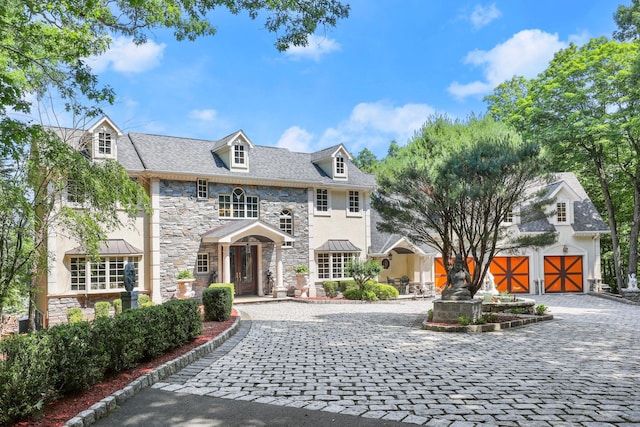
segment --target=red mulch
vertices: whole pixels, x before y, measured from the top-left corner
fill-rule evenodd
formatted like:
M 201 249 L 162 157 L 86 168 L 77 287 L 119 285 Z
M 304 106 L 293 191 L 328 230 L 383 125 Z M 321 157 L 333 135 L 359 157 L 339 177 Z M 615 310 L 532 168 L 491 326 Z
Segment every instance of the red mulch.
M 182 355 L 203 344 L 213 339 L 231 327 L 239 314 L 233 309 L 231 318 L 224 322 L 203 322 L 203 333 L 186 345 L 169 352 L 151 361 L 140 364 L 136 368 L 110 376 L 101 383 L 82 393 L 65 396 L 50 403 L 45 406 L 43 416 L 37 420 L 28 420 L 15 423 L 13 427 L 37 426 L 42 427 L 61 427 L 70 419 L 74 417 L 79 413 L 87 409 L 104 398 L 125 387 L 131 382 L 143 375 L 152 371 L 159 366 Z

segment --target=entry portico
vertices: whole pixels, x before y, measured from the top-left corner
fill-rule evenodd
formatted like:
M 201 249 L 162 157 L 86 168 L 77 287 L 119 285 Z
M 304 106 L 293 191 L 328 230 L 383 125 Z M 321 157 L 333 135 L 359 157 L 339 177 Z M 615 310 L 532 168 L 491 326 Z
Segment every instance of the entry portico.
M 242 288 L 243 277 L 251 276 L 258 282 L 250 286 L 257 285 L 257 295 L 264 296 L 264 290 L 261 274 L 244 274 L 255 265 L 262 265 L 263 245 L 273 244 L 275 248 L 275 268 L 276 268 L 274 297 L 281 297 L 286 295 L 286 290 L 283 279 L 282 248 L 284 243 L 293 243 L 295 239 L 288 234 L 259 220 L 247 220 L 226 223 L 207 232 L 202 235 L 202 243 L 210 243 L 217 244 L 218 256 L 218 271 L 222 272 L 222 281 L 226 283 L 237 282 Z M 232 258 L 246 260 L 246 256 L 257 258 L 255 263 L 240 262 L 231 264 Z M 244 251 L 240 251 L 240 255 L 236 257 L 235 254 L 239 252 L 232 248 L 244 248 Z M 247 247 L 254 248 L 248 254 L 246 250 Z M 241 288 L 237 293 L 242 294 Z

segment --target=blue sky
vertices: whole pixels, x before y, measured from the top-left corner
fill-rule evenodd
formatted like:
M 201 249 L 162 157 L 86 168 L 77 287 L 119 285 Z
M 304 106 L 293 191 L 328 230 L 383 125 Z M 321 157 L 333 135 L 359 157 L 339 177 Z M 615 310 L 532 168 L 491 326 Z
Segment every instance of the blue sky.
M 612 17 L 618 3 L 631 3 L 623 0 L 508 0 L 491 2 L 424 0 L 356 0 L 351 2 L 350 17 L 326 32 L 318 32 L 306 49 L 295 48 L 281 54 L 274 47 L 275 36 L 264 29 L 260 20 L 252 21 L 244 14 L 235 16 L 222 11 L 212 12 L 211 19 L 218 30 L 217 35 L 192 42 L 176 42 L 169 31 L 156 31 L 145 46 L 136 47 L 127 39 L 117 38 L 107 53 L 91 63 L 103 83 L 111 85 L 117 93 L 117 103 L 104 110 L 124 132 L 139 132 L 217 140 L 241 128 L 255 145 L 278 146 L 309 153 L 342 142 L 354 156 L 366 146 L 379 158 L 385 156 L 391 139 L 403 145 L 431 114 L 439 113 L 461 118 L 487 110 L 482 98 L 498 84 L 516 75 L 532 77 L 543 71 L 555 52 L 573 42 L 581 45 L 591 37 L 610 36 L 616 27 Z

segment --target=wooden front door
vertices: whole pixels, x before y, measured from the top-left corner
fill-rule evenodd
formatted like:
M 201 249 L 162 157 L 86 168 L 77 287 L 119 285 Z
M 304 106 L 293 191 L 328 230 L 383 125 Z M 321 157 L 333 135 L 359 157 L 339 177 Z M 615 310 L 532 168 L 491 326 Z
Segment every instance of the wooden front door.
M 494 277 L 494 281 L 496 288 L 499 292 L 520 293 L 529 293 L 529 257 L 494 257 L 490 266 L 490 270 Z
M 551 293 L 570 292 L 583 292 L 583 281 L 582 256 L 544 256 L 544 274 L 545 292 Z
M 234 284 L 236 296 L 249 295 L 257 295 L 257 246 L 230 246 L 230 253 L 231 280 Z

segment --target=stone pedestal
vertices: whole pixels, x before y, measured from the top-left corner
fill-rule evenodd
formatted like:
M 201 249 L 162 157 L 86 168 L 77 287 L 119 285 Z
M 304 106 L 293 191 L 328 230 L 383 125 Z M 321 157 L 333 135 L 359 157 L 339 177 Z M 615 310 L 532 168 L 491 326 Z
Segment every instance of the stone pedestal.
M 132 291 L 130 292 L 121 292 L 122 308 L 123 311 L 131 309 L 138 309 L 138 291 Z
M 640 302 L 640 289 L 636 288 L 622 288 L 620 291 L 621 295 L 626 299 L 636 302 Z
M 458 323 L 460 317 L 464 317 L 468 319 L 473 323 L 482 316 L 482 301 L 480 300 L 444 301 L 440 299 L 433 302 L 433 322 L 440 323 Z

